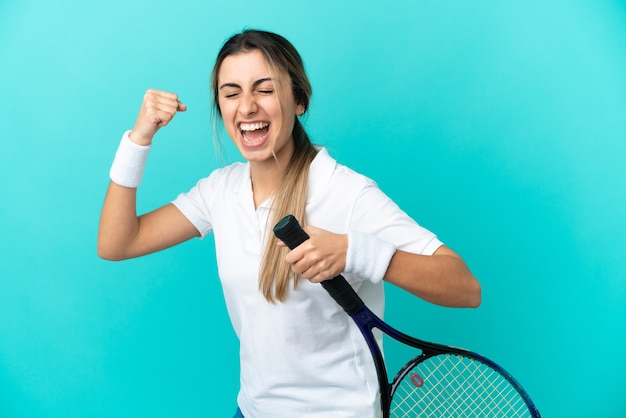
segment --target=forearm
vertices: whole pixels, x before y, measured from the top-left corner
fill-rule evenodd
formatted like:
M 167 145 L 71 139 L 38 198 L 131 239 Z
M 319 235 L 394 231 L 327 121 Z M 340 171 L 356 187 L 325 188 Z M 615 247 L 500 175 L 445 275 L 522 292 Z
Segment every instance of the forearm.
M 129 188 L 121 186 L 111 181 L 106 195 L 101 214 L 98 235 L 98 255 L 103 258 L 113 260 L 119 260 L 130 257 L 127 251 L 135 237 L 137 236 L 139 228 L 139 220 L 136 213 L 136 188 Z
M 453 307 L 478 307 L 481 302 L 481 288 L 479 283 L 459 256 L 447 247 L 441 247 L 431 256 L 418 255 L 398 250 L 392 258 L 385 275 L 384 280 L 397 286 L 425 300 L 438 305 Z
M 343 272 L 366 278 L 376 283 L 382 279 L 399 287 L 425 300 L 438 305 L 453 307 L 477 307 L 481 302 L 481 287 L 459 255 L 447 247 L 441 246 L 432 256 L 420 255 L 398 250 L 392 245 L 366 234 L 336 234 L 310 225 L 304 228 L 310 238 L 285 256 L 285 261 L 291 265 L 294 273 L 300 274 L 313 282 L 319 282 L 330 279 Z

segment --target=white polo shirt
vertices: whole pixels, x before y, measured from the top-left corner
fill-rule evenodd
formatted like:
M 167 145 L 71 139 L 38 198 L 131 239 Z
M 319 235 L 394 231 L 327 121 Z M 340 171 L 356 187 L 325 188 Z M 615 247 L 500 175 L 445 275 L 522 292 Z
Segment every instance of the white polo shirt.
M 289 292 L 285 302 L 269 303 L 259 290 L 258 277 L 266 234 L 271 232 L 273 225 L 267 226 L 269 202 L 254 209 L 249 164 L 236 163 L 211 173 L 188 192 L 178 196 L 173 202 L 198 230 L 203 237 L 213 231 L 219 274 L 230 319 L 240 342 L 241 386 L 237 401 L 245 417 L 254 418 L 323 418 L 344 417 L 365 418 L 378 416 L 378 384 L 371 355 L 357 327 L 320 285 L 301 280 L 296 289 Z M 417 224 L 380 190 L 373 181 L 336 162 L 322 147 L 310 167 L 306 214 L 310 225 L 337 233 L 346 233 L 349 229 L 371 234 L 394 244 L 399 249 L 429 256 L 442 245 L 435 235 Z M 352 275 L 344 275 L 371 310 L 382 318 L 384 307 L 383 282 L 376 284 Z

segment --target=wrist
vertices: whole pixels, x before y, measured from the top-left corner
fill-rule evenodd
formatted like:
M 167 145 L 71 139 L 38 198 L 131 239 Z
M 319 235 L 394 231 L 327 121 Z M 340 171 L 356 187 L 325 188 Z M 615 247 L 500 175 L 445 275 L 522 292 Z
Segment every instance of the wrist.
M 130 131 L 125 132 L 119 145 L 113 162 L 110 171 L 110 177 L 113 182 L 124 187 L 133 188 L 138 187 L 141 182 L 148 154 L 150 149 L 150 145 L 141 145 L 134 142 L 129 137 Z
M 140 146 L 150 146 L 152 142 L 152 137 L 148 138 L 143 137 L 139 135 L 134 129 L 128 132 L 128 137 L 130 141 Z
M 378 238 L 376 236 L 355 231 L 348 231 L 348 247 L 347 251 L 345 272 L 355 274 L 360 277 L 376 283 L 380 282 L 384 277 L 392 257 L 395 254 L 396 248 L 393 244 Z

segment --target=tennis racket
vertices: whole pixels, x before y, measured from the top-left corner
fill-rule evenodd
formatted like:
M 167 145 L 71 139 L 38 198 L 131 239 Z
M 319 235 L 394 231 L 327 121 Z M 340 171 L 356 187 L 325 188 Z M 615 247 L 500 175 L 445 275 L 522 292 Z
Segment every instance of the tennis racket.
M 382 413 L 383 418 L 396 417 L 534 417 L 539 418 L 540 414 L 523 388 L 511 375 L 491 360 L 470 351 L 422 341 L 405 334 L 393 328 L 371 312 L 342 275 L 321 283 L 324 288 L 352 319 L 360 330 L 372 354 L 379 382 Z M 390 337 L 406 345 L 419 349 L 421 353 L 403 365 L 390 384 L 381 351 L 372 332 L 376 327 Z M 274 228 L 274 234 L 290 248 L 294 249 L 309 238 L 293 215 L 287 215 Z

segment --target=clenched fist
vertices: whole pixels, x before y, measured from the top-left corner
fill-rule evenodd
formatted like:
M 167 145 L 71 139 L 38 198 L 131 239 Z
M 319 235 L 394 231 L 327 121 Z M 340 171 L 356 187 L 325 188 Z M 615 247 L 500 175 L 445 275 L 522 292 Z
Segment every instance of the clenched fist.
M 187 110 L 186 106 L 178 100 L 178 96 L 173 93 L 151 89 L 145 93 L 142 105 L 134 127 L 129 135 L 131 140 L 140 145 L 150 145 L 153 137 L 160 128 L 166 126 L 173 118 L 177 112 L 183 112 Z

